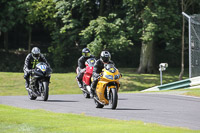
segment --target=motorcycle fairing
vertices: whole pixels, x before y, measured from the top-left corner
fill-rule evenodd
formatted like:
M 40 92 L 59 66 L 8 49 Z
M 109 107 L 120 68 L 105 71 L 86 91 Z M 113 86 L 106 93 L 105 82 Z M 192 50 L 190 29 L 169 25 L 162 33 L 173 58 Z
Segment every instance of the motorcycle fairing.
M 112 88 L 116 88 L 118 92 L 119 86 L 120 88 L 119 78 L 116 79 L 114 78 L 116 75 L 120 75 L 118 70 L 115 70 L 115 72 L 112 71 L 111 73 L 109 70 L 103 69 L 102 76 L 99 80 L 96 88 L 96 93 L 99 99 L 99 101 L 100 101 L 106 105 L 110 104 L 109 103 L 108 99 L 109 99 L 107 92 L 108 93 L 109 93 L 111 89 Z M 113 79 L 107 78 L 106 74 L 107 75 L 109 75 L 113 77 Z

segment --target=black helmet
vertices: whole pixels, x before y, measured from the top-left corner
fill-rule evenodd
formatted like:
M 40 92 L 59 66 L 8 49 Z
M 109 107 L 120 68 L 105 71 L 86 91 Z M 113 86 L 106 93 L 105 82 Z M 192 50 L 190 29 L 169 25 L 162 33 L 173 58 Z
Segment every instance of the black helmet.
M 111 57 L 110 53 L 107 51 L 102 51 L 100 56 L 100 60 L 104 62 L 104 63 L 108 63 L 110 61 Z
M 84 48 L 82 51 L 82 55 L 85 57 L 88 57 L 92 54 L 90 54 L 90 50 L 88 48 Z
M 31 51 L 33 58 L 38 60 L 40 57 L 40 49 L 37 47 L 32 48 L 32 51 Z

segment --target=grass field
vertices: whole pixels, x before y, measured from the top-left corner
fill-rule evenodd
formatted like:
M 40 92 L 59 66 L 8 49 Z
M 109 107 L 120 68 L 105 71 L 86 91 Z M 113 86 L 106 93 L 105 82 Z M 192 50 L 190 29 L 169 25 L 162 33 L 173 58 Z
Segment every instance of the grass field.
M 160 77 L 159 73 L 155 74 L 138 74 L 136 73 L 136 69 L 132 68 L 122 68 L 120 69 L 119 69 L 123 76 L 121 80 L 121 85 L 120 92 L 137 92 L 160 84 Z M 77 83 L 75 79 L 76 75 L 75 73 L 53 73 L 51 77 L 50 91 L 50 95 L 55 94 L 80 94 L 82 93 L 78 87 Z M 27 95 L 27 91 L 25 89 L 24 85 L 25 81 L 23 78 L 23 73 L 0 72 L 0 95 Z M 163 84 L 168 83 L 175 81 L 178 81 L 178 76 L 179 72 L 178 69 L 170 69 L 164 72 L 163 73 Z M 186 93 L 189 95 L 199 96 L 200 94 L 199 88 L 195 90 L 197 91 L 191 90 L 190 89 L 191 93 Z M 184 79 L 188 78 L 188 77 L 187 73 L 184 77 Z
M 109 119 L 105 118 L 93 117 L 86 116 L 83 114 L 78 115 L 72 114 L 55 113 L 47 111 L 41 110 L 34 110 L 24 109 L 13 107 L 2 105 L 0 105 L 0 129 L 1 133 L 91 133 L 103 133 L 101 132 L 108 133 L 200 133 L 200 131 L 196 131 L 182 128 L 169 127 L 163 126 L 156 124 L 145 123 L 140 121 L 129 121 Z

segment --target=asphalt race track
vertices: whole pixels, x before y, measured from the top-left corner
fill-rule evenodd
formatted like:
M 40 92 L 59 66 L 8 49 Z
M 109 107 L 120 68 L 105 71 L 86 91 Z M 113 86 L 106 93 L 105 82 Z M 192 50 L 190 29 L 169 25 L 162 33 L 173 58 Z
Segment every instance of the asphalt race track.
M 38 98 L 35 100 L 29 100 L 27 96 L 0 96 L 0 104 L 4 104 L 23 108 L 34 109 L 44 109 L 50 111 L 64 113 L 72 113 L 79 114 L 84 113 L 85 115 L 102 117 L 118 119 L 123 120 L 140 120 L 146 122 L 153 123 L 157 123 L 163 125 L 170 126 L 183 127 L 192 129 L 196 130 L 200 130 L 200 98 L 183 96 L 178 95 L 158 94 L 121 94 L 120 92 L 119 97 L 118 105 L 116 110 L 111 110 L 107 105 L 103 109 L 99 109 L 95 108 L 95 104 L 93 99 L 85 99 L 82 94 L 66 95 L 50 95 L 49 100 L 45 102 Z

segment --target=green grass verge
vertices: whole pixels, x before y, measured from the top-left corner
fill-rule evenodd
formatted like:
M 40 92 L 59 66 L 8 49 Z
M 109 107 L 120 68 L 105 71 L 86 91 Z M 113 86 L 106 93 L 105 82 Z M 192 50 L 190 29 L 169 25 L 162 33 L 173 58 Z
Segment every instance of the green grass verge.
M 71 114 L 55 113 L 47 111 L 41 110 L 33 110 L 17 108 L 4 105 L 0 105 L 0 129 L 1 133 L 100 133 L 104 132 L 115 133 L 200 133 L 200 131 L 196 131 L 183 128 L 169 127 L 156 124 L 145 123 L 140 121 L 129 121 L 109 119 L 105 118 L 93 117 L 86 116 L 83 114 L 79 115 Z
M 0 72 L 0 95 L 27 95 L 27 91 L 25 89 L 25 81 L 23 77 L 23 73 L 18 73 L 4 72 Z M 80 89 L 79 89 L 75 79 L 76 74 L 74 73 L 66 73 L 64 74 L 52 74 L 51 78 L 50 89 L 50 95 L 55 94 L 77 94 L 81 93 Z
M 120 70 L 123 75 L 122 79 L 121 80 L 121 91 L 126 91 L 124 92 L 133 91 L 139 91 L 155 86 L 160 85 L 160 74 L 159 72 L 155 74 L 140 74 L 136 73 L 136 69 L 132 68 L 122 68 L 124 69 L 120 69 Z M 163 72 L 163 84 L 169 83 L 171 82 L 178 81 L 179 79 L 179 69 L 167 69 L 167 70 Z M 188 78 L 188 74 L 185 74 L 183 78 L 184 79 Z
M 186 95 L 192 96 L 196 96 L 200 97 L 200 88 L 196 89 L 189 89 L 188 92 L 184 93 Z
M 132 68 L 121 68 L 120 71 L 123 75 L 121 82 L 120 92 L 137 92 L 160 84 L 160 77 L 159 73 L 155 74 L 138 74 L 136 73 L 136 69 Z M 53 73 L 51 77 L 50 91 L 50 95 L 55 94 L 80 94 L 82 93 L 78 87 L 78 86 L 75 79 L 76 75 L 76 73 L 65 73 L 61 74 L 57 73 Z M 0 95 L 27 95 L 27 91 L 25 89 L 24 85 L 25 81 L 23 78 L 23 73 L 0 72 Z M 163 72 L 163 84 L 173 82 L 178 80 L 179 69 L 166 69 L 168 70 Z M 185 80 L 188 76 L 188 74 L 187 73 L 184 77 Z
M 182 94 L 190 96 L 193 96 L 200 97 L 200 88 L 195 88 L 193 89 L 183 89 L 175 90 L 173 91 L 177 91 L 184 92 Z

